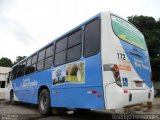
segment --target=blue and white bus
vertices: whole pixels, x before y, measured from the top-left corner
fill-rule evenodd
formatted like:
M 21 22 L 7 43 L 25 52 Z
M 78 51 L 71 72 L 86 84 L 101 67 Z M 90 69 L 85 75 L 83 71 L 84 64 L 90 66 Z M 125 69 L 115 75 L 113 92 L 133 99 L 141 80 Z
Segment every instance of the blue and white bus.
M 52 108 L 98 109 L 100 110 L 121 108 L 145 102 L 152 102 L 154 98 L 154 91 L 151 80 L 151 70 L 149 57 L 147 47 L 143 35 L 137 28 L 127 21 L 120 17 L 110 12 L 102 12 L 76 27 L 53 41 L 17 64 L 13 66 L 12 70 L 11 79 L 12 88 L 10 92 L 10 102 L 13 103 L 17 101 L 35 104 L 39 106 L 40 113 L 45 114 L 49 114 Z

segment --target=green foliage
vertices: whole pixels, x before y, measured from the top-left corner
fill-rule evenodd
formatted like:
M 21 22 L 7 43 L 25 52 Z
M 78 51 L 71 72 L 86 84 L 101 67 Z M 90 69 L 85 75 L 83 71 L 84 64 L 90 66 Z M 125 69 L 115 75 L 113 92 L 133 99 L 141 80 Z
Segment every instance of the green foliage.
M 19 62 L 25 58 L 27 57 L 25 56 L 17 56 L 15 62 L 14 60 L 14 64 L 18 63 Z
M 145 37 L 149 52 L 151 63 L 153 78 L 153 80 L 160 80 L 160 18 L 157 22 L 153 17 L 144 16 L 140 15 L 142 16 L 132 16 L 128 17 L 128 20 L 133 24 L 143 33 L 144 37 Z
M 0 59 L 0 66 L 5 67 L 11 67 L 13 63 L 12 62 L 9 58 L 3 57 Z

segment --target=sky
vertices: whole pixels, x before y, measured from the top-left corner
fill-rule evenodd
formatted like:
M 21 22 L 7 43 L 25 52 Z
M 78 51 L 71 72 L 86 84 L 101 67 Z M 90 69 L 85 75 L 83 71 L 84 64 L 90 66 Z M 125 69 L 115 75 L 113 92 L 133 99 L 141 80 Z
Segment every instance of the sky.
M 13 62 L 16 58 L 16 56 L 27 56 L 31 54 L 63 34 L 93 16 L 102 11 L 110 11 L 126 19 L 129 16 L 136 15 L 153 16 L 157 21 L 160 17 L 160 0 L 0 0 L 0 57 L 9 57 Z

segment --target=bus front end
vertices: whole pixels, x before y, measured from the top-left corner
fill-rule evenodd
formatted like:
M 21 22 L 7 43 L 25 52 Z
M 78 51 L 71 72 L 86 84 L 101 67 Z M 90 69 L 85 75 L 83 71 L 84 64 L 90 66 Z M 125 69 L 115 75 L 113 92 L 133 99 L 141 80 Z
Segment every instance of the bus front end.
M 105 105 L 106 109 L 113 109 L 125 107 L 140 104 L 146 102 L 152 102 L 154 98 L 154 91 L 153 86 L 151 80 L 151 70 L 149 56 L 145 40 L 141 32 L 135 27 L 132 24 L 116 15 L 109 13 L 105 12 L 101 14 L 101 43 L 102 63 L 103 85 L 105 101 Z

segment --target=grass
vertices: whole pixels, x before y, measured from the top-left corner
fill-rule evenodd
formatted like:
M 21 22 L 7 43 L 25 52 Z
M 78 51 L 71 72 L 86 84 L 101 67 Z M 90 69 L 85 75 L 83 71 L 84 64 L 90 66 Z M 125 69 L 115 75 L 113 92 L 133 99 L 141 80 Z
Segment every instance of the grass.
M 82 75 L 80 82 L 77 77 L 78 76 L 68 75 L 66 77 L 66 81 L 69 82 L 76 82 L 80 83 L 84 82 L 84 77 Z

